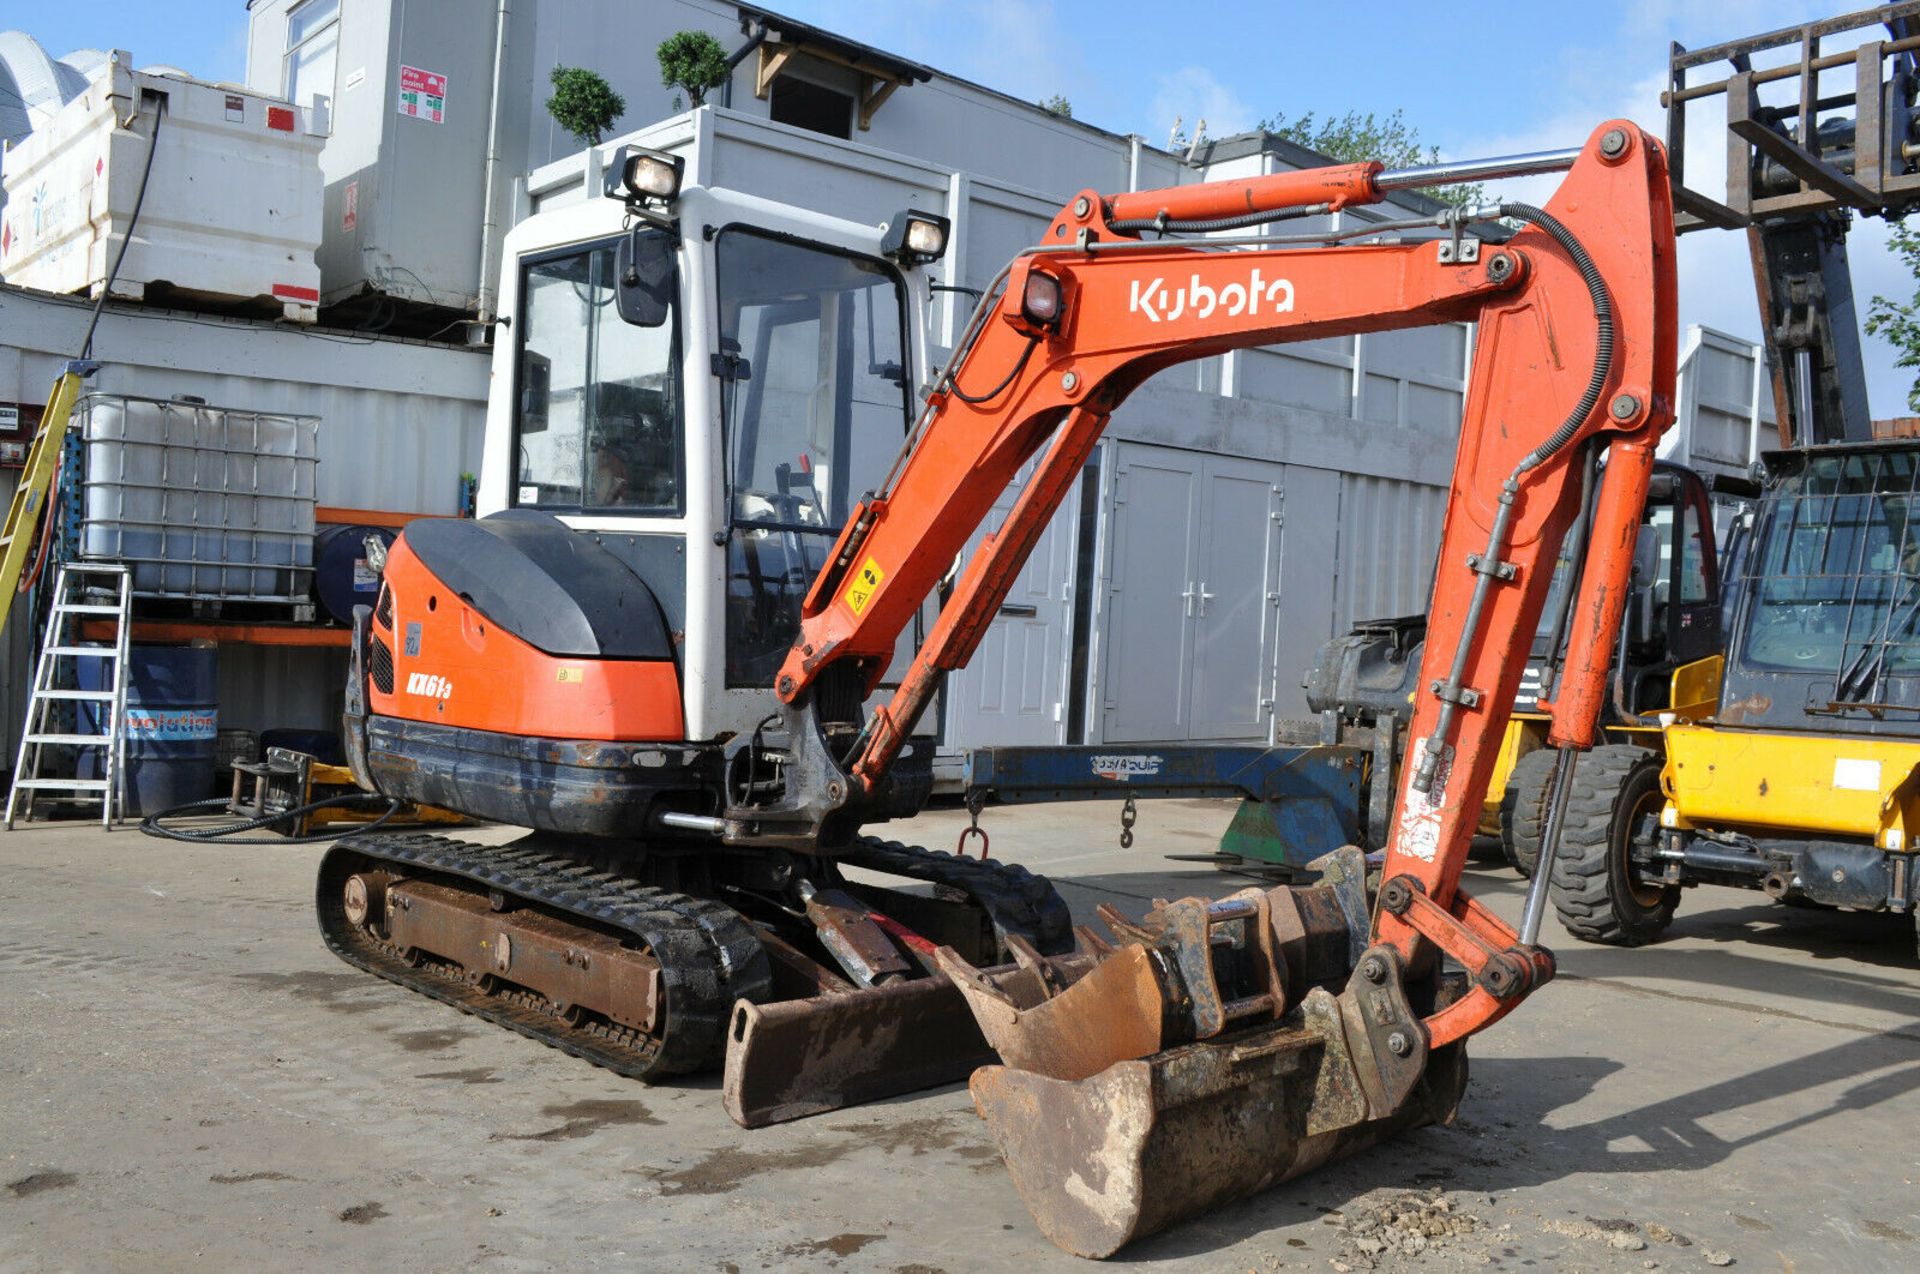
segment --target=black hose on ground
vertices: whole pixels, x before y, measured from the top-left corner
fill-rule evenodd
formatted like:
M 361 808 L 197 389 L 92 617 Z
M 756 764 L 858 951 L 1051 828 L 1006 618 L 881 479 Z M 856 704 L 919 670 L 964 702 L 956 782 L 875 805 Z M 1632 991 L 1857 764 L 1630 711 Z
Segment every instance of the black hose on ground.
M 230 804 L 229 798 L 219 797 L 185 803 L 147 816 L 140 822 L 139 831 L 150 836 L 193 843 L 219 842 L 243 845 L 280 845 L 324 842 L 352 833 L 372 831 L 385 825 L 404 807 L 402 802 L 376 794 L 352 793 L 308 803 L 282 812 L 205 828 L 188 829 L 163 826 L 162 820 L 179 817 L 197 811 L 227 810 Z M 315 811 L 332 808 L 372 808 L 383 802 L 388 808 L 371 822 L 345 825 L 334 831 L 298 836 L 280 836 L 232 839 L 239 834 L 295 819 Z

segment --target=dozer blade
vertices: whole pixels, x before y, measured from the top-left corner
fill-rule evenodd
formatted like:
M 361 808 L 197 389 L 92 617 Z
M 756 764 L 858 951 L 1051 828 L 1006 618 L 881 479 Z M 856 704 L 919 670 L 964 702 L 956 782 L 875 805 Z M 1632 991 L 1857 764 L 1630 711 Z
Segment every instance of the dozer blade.
M 744 1128 L 760 1127 L 963 1080 L 978 1067 L 997 1060 L 965 1000 L 946 977 L 933 977 L 774 1003 L 737 1002 L 729 1024 L 722 1101 L 729 1115 Z M 1092 968 L 1092 956 L 1070 955 L 1045 959 L 1043 968 L 1003 965 L 977 973 L 989 985 L 1025 1002 L 1044 998 L 1047 979 L 1068 986 Z

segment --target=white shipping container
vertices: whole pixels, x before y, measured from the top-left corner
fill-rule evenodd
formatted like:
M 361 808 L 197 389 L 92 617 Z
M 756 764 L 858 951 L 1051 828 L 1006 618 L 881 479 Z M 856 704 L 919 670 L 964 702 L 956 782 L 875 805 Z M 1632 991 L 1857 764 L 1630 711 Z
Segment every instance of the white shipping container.
M 7 200 L 0 222 L 0 280 L 44 292 L 98 294 L 124 241 L 147 164 L 157 113 L 162 115 L 146 196 L 112 295 L 133 300 L 160 300 L 162 295 L 220 303 L 251 302 L 280 306 L 286 318 L 311 323 L 317 316 L 319 277 L 315 256 L 321 233 L 322 183 L 318 159 L 324 138 L 312 131 L 310 112 L 242 88 L 132 70 L 129 54 L 117 50 L 83 92 L 0 160 Z

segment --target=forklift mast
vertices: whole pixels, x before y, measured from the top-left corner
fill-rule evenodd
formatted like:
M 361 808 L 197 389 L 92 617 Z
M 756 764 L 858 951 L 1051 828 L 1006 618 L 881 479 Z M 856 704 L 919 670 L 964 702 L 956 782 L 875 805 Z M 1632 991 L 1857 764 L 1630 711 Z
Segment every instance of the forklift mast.
M 1900 219 L 1920 198 L 1920 137 L 1915 128 L 1916 50 L 1920 50 L 1920 2 L 1908 0 L 1692 50 L 1673 44 L 1664 104 L 1677 234 L 1710 227 L 1747 230 L 1763 336 L 1783 446 L 1869 441 L 1873 435 L 1846 243 L 1854 214 Z M 1715 97 L 1725 97 L 1726 198 L 1718 201 L 1687 184 L 1688 106 Z M 1796 49 L 1798 57 L 1775 54 L 1756 68 L 1753 55 Z M 1721 78 L 1689 82 L 1702 71 Z M 1853 47 L 1828 51 L 1836 41 Z

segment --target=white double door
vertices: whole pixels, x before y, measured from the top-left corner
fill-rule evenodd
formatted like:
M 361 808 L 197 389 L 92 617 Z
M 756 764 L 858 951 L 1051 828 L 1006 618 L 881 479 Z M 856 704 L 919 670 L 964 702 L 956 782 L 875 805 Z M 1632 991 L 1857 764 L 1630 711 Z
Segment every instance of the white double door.
M 1108 742 L 1266 741 L 1274 714 L 1297 715 L 1304 709 L 1299 678 L 1331 631 L 1337 568 L 1340 475 L 1329 471 L 1124 442 L 1114 448 L 1100 683 L 1101 739 Z

